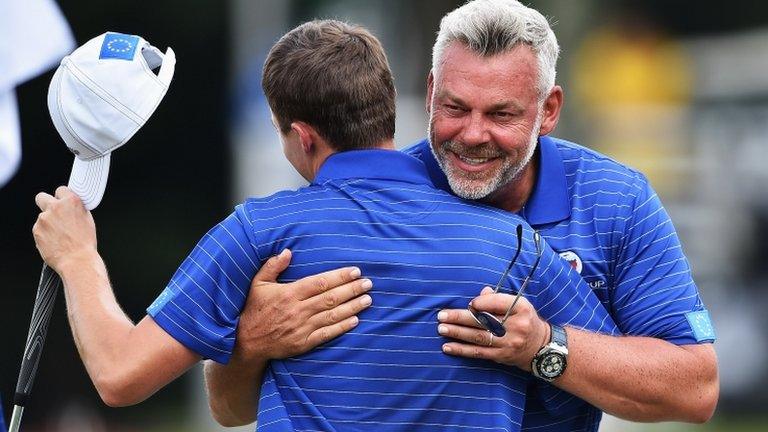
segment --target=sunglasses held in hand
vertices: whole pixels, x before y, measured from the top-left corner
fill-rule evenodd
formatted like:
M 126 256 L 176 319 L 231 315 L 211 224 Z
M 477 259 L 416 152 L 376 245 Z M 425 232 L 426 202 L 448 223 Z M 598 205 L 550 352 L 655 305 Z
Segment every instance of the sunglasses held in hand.
M 468 308 L 475 319 L 481 326 L 497 337 L 502 337 L 507 333 L 504 324 L 509 317 L 512 311 L 525 290 L 537 268 L 541 257 L 541 238 L 539 232 L 535 230 L 533 236 L 536 249 L 536 259 L 529 273 L 520 287 L 512 303 L 508 308 L 504 316 L 501 320 L 489 312 L 472 310 L 471 306 Z M 515 254 L 505 271 L 498 282 L 494 290 L 494 294 L 498 293 L 503 283 L 517 259 L 521 251 L 522 245 L 522 225 L 518 225 L 516 230 L 517 232 L 517 249 Z

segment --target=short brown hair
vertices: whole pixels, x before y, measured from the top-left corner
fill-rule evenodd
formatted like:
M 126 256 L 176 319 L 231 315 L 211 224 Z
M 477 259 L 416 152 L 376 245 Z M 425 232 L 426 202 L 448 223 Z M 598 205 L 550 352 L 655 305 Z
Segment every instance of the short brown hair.
M 288 133 L 292 121 L 302 121 L 309 124 L 338 151 L 371 148 L 383 141 L 393 139 L 395 130 L 395 90 L 392 76 L 385 53 L 379 41 L 364 28 L 333 20 L 315 20 L 300 25 L 283 36 L 271 49 L 264 65 L 262 85 L 270 107 L 282 132 Z

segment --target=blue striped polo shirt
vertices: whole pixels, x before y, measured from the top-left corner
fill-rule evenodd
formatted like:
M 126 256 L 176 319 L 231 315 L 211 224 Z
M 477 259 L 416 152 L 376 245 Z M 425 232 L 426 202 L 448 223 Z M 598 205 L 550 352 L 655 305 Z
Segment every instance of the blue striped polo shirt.
M 328 157 L 310 186 L 248 201 L 236 207 L 235 212 L 208 232 L 185 260 L 161 295 L 147 310 L 157 323 L 178 341 L 204 357 L 225 363 L 233 351 L 235 331 L 252 279 L 264 260 L 288 247 L 293 251 L 292 265 L 280 277 L 285 282 L 348 265 L 358 266 L 373 283 L 373 305 L 361 313 L 358 327 L 304 355 L 269 362 L 261 388 L 257 425 L 259 431 L 310 431 L 407 430 L 434 431 L 455 430 L 516 431 L 520 428 L 530 374 L 490 361 L 447 356 L 440 349 L 446 340 L 437 333 L 437 312 L 446 308 L 465 308 L 484 286 L 496 284 L 516 250 L 516 225 L 524 223 L 522 253 L 502 287 L 503 292 L 515 292 L 531 269 L 536 258 L 532 229 L 516 215 L 462 200 L 434 187 L 422 162 L 408 155 L 393 150 L 367 150 L 338 153 Z M 618 330 L 600 301 L 576 271 L 546 245 L 525 296 L 546 320 L 616 335 Z
M 715 336 L 709 317 L 692 278 L 691 271 L 672 223 L 659 198 L 644 175 L 599 153 L 560 139 L 545 136 L 540 138 L 538 151 L 539 171 L 534 190 L 522 213 L 526 221 L 541 233 L 546 242 L 577 270 L 608 311 L 623 334 L 657 337 L 678 345 L 712 342 Z M 538 381 L 533 381 L 528 392 L 523 429 L 535 431 L 597 431 L 601 417 L 599 410 L 574 396 Z M 450 187 L 431 151 L 426 139 L 405 150 L 423 161 L 436 187 L 450 192 Z

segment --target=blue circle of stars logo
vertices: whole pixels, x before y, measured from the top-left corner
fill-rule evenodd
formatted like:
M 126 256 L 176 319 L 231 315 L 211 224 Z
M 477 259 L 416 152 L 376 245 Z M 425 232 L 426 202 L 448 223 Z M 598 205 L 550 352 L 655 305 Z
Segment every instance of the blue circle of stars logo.
M 102 43 L 99 59 L 113 59 L 132 60 L 135 52 L 141 40 L 136 36 L 117 33 L 107 33 Z
M 133 44 L 129 40 L 122 38 L 117 38 L 109 41 L 107 45 L 107 49 L 112 52 L 117 53 L 126 53 L 133 49 Z

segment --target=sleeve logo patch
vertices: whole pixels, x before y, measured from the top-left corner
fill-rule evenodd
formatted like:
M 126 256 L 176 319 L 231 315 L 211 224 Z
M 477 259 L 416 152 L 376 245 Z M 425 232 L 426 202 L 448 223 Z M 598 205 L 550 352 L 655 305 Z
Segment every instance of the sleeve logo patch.
M 114 59 L 133 60 L 136 49 L 139 43 L 139 37 L 135 36 L 118 33 L 106 33 L 101 49 L 99 59 Z
M 709 314 L 707 310 L 703 310 L 699 311 L 691 312 L 685 314 L 693 332 L 695 339 L 699 342 L 710 340 L 715 340 L 716 338 L 715 332 Z
M 147 309 L 150 315 L 154 315 L 158 313 L 160 309 L 161 309 L 170 301 L 175 297 L 175 293 L 169 288 L 166 288 L 160 295 Z

